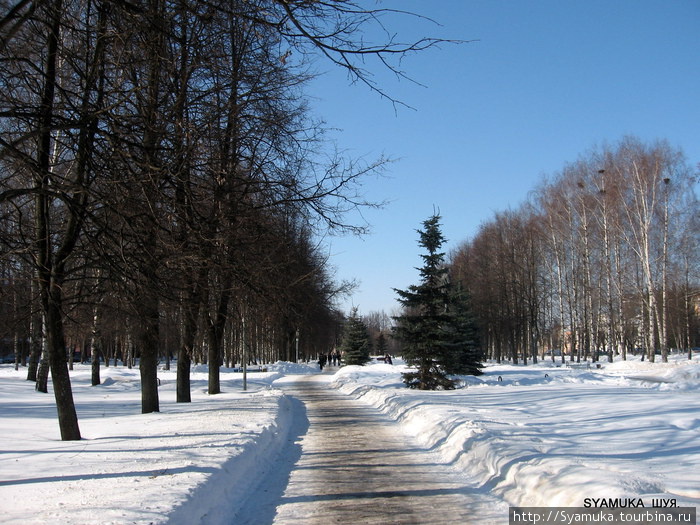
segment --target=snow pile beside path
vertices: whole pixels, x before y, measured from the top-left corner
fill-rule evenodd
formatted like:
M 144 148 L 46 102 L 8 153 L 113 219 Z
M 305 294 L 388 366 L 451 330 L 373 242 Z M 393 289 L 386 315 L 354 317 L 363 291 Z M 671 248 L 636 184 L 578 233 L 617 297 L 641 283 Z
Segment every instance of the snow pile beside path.
M 295 363 L 279 361 L 275 363 L 267 366 L 268 371 L 274 372 L 280 375 L 305 375 L 319 373 L 320 371 L 318 365 L 309 363 Z
M 353 385 L 358 388 L 364 387 L 387 388 L 399 388 L 404 386 L 402 381 L 401 372 L 405 370 L 405 367 L 386 364 L 376 364 L 365 366 L 354 365 L 344 366 L 335 373 L 334 379 L 337 384 L 341 384 L 347 387 Z
M 246 428 L 238 432 L 234 432 L 229 443 L 225 444 L 215 461 L 215 468 L 205 481 L 189 489 L 184 500 L 169 511 L 168 525 L 190 525 L 200 523 L 210 525 L 229 525 L 232 516 L 237 513 L 257 487 L 251 480 L 257 478 L 260 472 L 268 470 L 274 461 L 278 452 L 285 444 L 291 424 L 291 409 L 289 400 L 278 392 L 267 391 L 261 395 L 276 398 L 277 406 L 259 402 L 259 394 L 251 398 L 255 403 L 255 410 L 266 411 L 268 416 L 274 416 L 274 421 L 261 425 L 246 424 Z M 227 451 L 232 449 L 234 453 L 226 456 Z
M 250 482 L 284 444 L 290 424 L 288 399 L 278 390 L 271 388 L 275 373 L 256 373 L 249 376 L 248 391 L 242 391 L 242 374 L 222 373 L 222 394 L 213 397 L 206 394 L 206 371 L 199 367 L 192 373 L 192 403 L 175 403 L 175 371 L 160 370 L 160 413 L 140 414 L 139 370 L 113 367 L 102 369 L 103 383 L 95 387 L 90 386 L 90 366 L 77 365 L 71 377 L 82 437 L 80 441 L 60 442 L 53 395 L 34 393 L 33 383 L 23 380 L 27 369 L 16 372 L 9 366 L 0 366 L 0 437 L 3 452 L 0 456 L 0 505 L 3 510 L 2 522 L 8 524 L 110 524 L 193 523 L 224 524 L 248 496 Z
M 366 367 L 346 367 L 336 374 L 334 385 L 345 393 L 371 404 L 400 422 L 406 432 L 416 437 L 423 446 L 438 453 L 442 461 L 452 465 L 478 484 L 481 491 L 499 496 L 512 505 L 531 506 L 583 506 L 583 498 L 642 498 L 649 507 L 653 498 L 676 498 L 679 505 L 700 506 L 700 447 L 689 445 L 698 441 L 700 426 L 700 399 L 687 391 L 699 389 L 698 362 L 679 361 L 662 366 L 639 363 L 616 364 L 602 369 L 569 369 L 544 363 L 534 366 L 493 365 L 486 368 L 486 374 L 472 380 L 475 386 L 455 391 L 427 392 L 408 390 L 401 383 L 401 367 L 378 365 Z M 627 376 L 639 376 L 644 372 L 645 382 Z

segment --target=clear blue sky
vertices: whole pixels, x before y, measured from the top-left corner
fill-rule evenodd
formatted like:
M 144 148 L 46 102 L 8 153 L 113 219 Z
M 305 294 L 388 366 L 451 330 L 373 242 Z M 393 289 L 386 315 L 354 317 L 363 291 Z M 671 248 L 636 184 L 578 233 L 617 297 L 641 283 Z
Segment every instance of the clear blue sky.
M 382 178 L 366 179 L 363 189 L 369 199 L 391 201 L 384 209 L 364 212 L 373 234 L 363 238 L 326 238 L 337 279 L 357 279 L 361 285 L 341 307 L 358 306 L 362 314 L 380 310 L 390 313 L 397 308 L 395 289 L 418 283 L 416 267 L 421 265 L 416 229 L 437 209 L 441 212 L 447 251 L 473 236 L 480 224 L 490 220 L 495 212 L 518 207 L 545 174 L 553 174 L 594 146 L 633 134 L 644 140 L 665 139 L 684 150 L 691 166 L 700 163 L 700 0 L 394 0 L 378 4 L 423 14 L 439 22 L 440 26 L 407 17 L 397 24 L 385 21 L 401 37 L 425 35 L 478 42 L 444 46 L 406 58 L 402 68 L 425 88 L 394 78 L 371 66 L 382 88 L 416 109 L 397 108 L 362 85 L 349 85 L 346 75 L 319 61 L 316 68 L 326 72 L 310 85 L 314 113 L 338 130 L 331 135 L 349 155 L 371 159 L 384 154 L 395 159 Z

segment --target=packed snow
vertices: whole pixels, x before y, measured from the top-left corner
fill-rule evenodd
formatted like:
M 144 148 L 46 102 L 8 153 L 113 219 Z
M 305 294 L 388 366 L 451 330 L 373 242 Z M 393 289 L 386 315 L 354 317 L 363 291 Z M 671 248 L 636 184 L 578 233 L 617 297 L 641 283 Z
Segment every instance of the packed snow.
M 700 507 L 700 359 L 675 355 L 668 364 L 641 362 L 637 359 L 602 364 L 601 368 L 569 368 L 547 361 L 528 366 L 488 363 L 483 376 L 461 378 L 463 387 L 453 391 L 424 392 L 406 389 L 400 380 L 404 365 L 376 363 L 323 370 L 329 386 L 391 415 L 401 430 L 411 435 L 485 495 L 502 500 L 506 523 L 508 506 L 583 506 L 586 498 L 639 498 L 649 507 L 654 499 L 674 500 L 678 506 Z M 102 385 L 90 387 L 90 366 L 77 365 L 71 375 L 83 440 L 65 442 L 60 440 L 53 395 L 35 393 L 33 383 L 25 381 L 26 369 L 15 371 L 13 365 L 0 365 L 0 521 L 9 524 L 124 524 L 129 523 L 230 524 L 238 509 L 256 498 L 258 479 L 277 466 L 296 412 L 284 389 L 299 374 L 321 373 L 315 365 L 278 363 L 248 372 L 245 391 L 241 372 L 222 369 L 222 395 L 206 394 L 207 367 L 192 368 L 192 403 L 175 404 L 175 371 L 160 370 L 160 413 L 140 414 L 139 370 L 120 367 L 101 368 Z

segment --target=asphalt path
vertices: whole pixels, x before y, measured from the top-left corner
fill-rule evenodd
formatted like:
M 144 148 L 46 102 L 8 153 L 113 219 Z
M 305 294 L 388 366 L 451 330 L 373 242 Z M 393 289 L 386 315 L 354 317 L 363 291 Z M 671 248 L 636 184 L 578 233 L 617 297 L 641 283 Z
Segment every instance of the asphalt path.
M 277 464 L 264 477 L 254 497 L 235 519 L 235 524 L 322 525 L 341 523 L 374 524 L 450 524 L 483 523 L 491 502 L 447 465 L 442 464 L 433 452 L 423 449 L 401 430 L 399 425 L 375 408 L 339 392 L 329 386 L 327 376 L 302 376 L 282 387 L 292 402 L 293 422 L 286 450 L 281 451 Z

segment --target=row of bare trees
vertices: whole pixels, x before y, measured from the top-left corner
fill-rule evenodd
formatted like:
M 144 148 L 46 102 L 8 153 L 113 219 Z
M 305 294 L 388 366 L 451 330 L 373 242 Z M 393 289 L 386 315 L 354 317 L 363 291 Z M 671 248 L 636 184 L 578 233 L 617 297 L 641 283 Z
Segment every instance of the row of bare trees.
M 243 350 L 253 359 L 291 358 L 300 336 L 303 353 L 325 350 L 334 340 L 338 317 L 332 301 L 346 286 L 332 281 L 322 248 L 316 242 L 318 231 L 357 232 L 363 229 L 345 220 L 348 211 L 368 204 L 359 193 L 361 177 L 379 171 L 385 161 L 357 162 L 327 151 L 321 126 L 310 117 L 303 92 L 311 53 L 320 54 L 384 96 L 365 66 L 373 57 L 396 73 L 401 56 L 434 45 L 430 38 L 402 45 L 383 27 L 383 16 L 394 12 L 360 7 L 354 1 L 236 0 L 202 2 L 198 0 L 23 0 L 0 3 L 0 257 L 5 338 L 31 347 L 30 379 L 43 349 L 55 392 L 62 439 L 80 439 L 67 362 L 76 346 L 92 352 L 94 384 L 99 382 L 99 356 L 119 356 L 129 365 L 137 355 L 141 374 L 143 412 L 158 411 L 157 364 L 177 353 L 177 401 L 190 401 L 189 371 L 193 359 L 213 363 L 241 361 Z M 218 366 L 210 366 L 209 393 L 219 392 Z M 385 38 L 380 44 L 363 36 L 364 29 Z
M 535 360 L 546 351 L 568 353 L 575 359 L 626 356 L 629 351 L 642 352 L 652 362 L 657 351 L 665 362 L 671 348 L 687 350 L 700 344 L 700 268 L 697 263 L 700 244 L 700 214 L 694 189 L 698 179 L 681 152 L 662 140 L 649 144 L 630 136 L 616 144 L 593 150 L 540 185 L 519 209 L 497 213 L 493 219 L 483 224 L 474 238 L 460 246 L 451 256 L 451 274 L 471 291 L 489 355 L 493 359 Z

